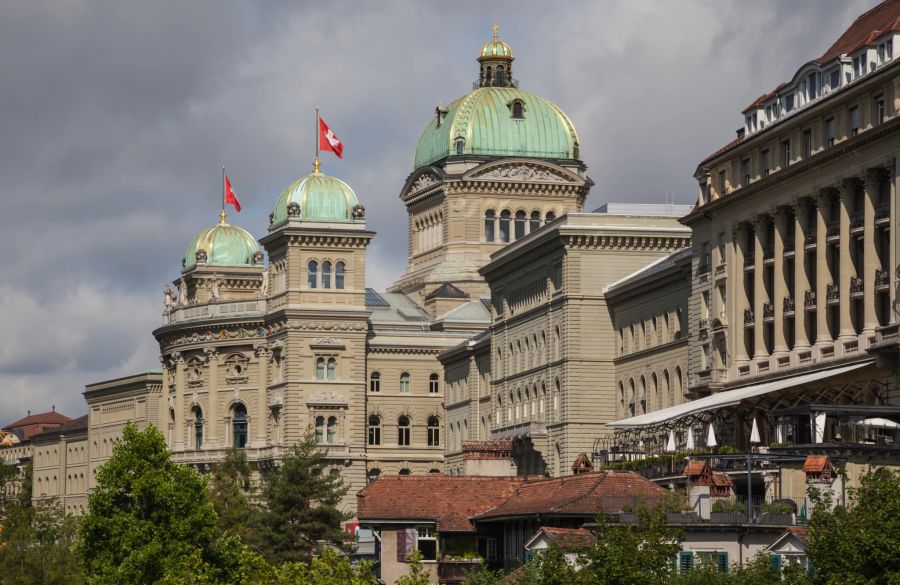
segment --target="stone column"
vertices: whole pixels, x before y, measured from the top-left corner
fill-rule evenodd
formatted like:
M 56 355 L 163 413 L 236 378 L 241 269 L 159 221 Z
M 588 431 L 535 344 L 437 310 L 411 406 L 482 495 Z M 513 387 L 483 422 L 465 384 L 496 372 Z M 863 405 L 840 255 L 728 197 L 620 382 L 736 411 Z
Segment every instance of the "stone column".
M 268 367 L 270 352 L 267 345 L 261 344 L 254 347 L 258 360 L 257 405 L 255 429 L 255 441 L 257 449 L 265 446 L 267 442 L 267 428 L 268 396 L 267 392 L 268 378 Z
M 878 325 L 875 303 L 875 278 L 876 270 L 880 268 L 876 247 L 876 239 L 878 234 L 875 224 L 875 208 L 884 176 L 884 170 L 880 168 L 872 168 L 867 170 L 865 182 L 864 207 L 864 241 L 863 274 L 864 298 L 863 296 L 864 311 L 863 336 L 872 338 Z
M 213 448 L 219 446 L 218 441 L 218 410 L 219 366 L 219 355 L 216 348 L 209 347 L 204 350 L 206 354 L 207 358 L 209 378 L 208 389 L 208 402 L 206 412 L 204 413 L 206 426 L 204 443 Z
M 832 344 L 832 339 L 829 333 L 827 322 L 827 284 L 830 280 L 830 274 L 827 260 L 828 254 L 826 238 L 827 238 L 827 226 L 826 215 L 833 193 L 833 189 L 824 189 L 818 194 L 816 224 L 816 312 L 817 334 L 816 345 L 820 350 Z
M 808 224 L 809 200 L 801 199 L 795 205 L 795 262 L 794 281 L 795 319 L 794 323 L 795 331 L 795 350 L 806 349 L 810 347 L 810 342 L 808 338 L 805 323 L 806 319 L 805 304 L 805 292 L 810 289 L 809 276 L 806 269 L 805 236 L 809 228 Z
M 754 300 L 753 304 L 754 318 L 754 360 L 761 360 L 768 357 L 765 346 L 764 328 L 764 304 L 767 299 L 764 282 L 764 259 L 763 240 L 767 216 L 759 216 L 754 223 L 754 247 L 755 251 L 754 274 Z
M 175 414 L 174 428 L 173 431 L 174 437 L 172 451 L 183 451 L 185 447 L 185 440 L 184 436 L 185 426 L 184 403 L 185 381 L 184 371 L 185 367 L 185 362 L 181 352 L 171 352 L 171 357 L 175 365 L 175 402 L 174 406 Z
M 774 321 L 773 354 L 783 356 L 789 353 L 787 345 L 785 332 L 786 322 L 784 315 L 784 299 L 787 295 L 787 285 L 785 275 L 784 248 L 784 242 L 788 232 L 787 223 L 790 218 L 788 208 L 779 208 L 774 215 L 775 226 L 773 247 L 774 257 L 773 282 L 773 297 L 772 302 L 774 310 Z
M 745 309 L 749 308 L 749 301 L 746 290 L 746 273 L 744 269 L 745 255 L 744 247 L 746 243 L 749 232 L 747 224 L 740 224 L 733 232 L 733 247 L 734 251 L 732 264 L 730 268 L 733 278 L 727 279 L 726 288 L 730 282 L 734 290 L 725 290 L 731 300 L 729 305 L 734 308 L 729 317 L 729 323 L 734 341 L 734 365 L 743 365 L 749 361 L 744 324 L 744 315 Z
M 851 248 L 854 244 L 850 237 L 850 211 L 853 206 L 854 196 L 860 181 L 856 178 L 842 179 L 840 190 L 839 223 L 840 233 L 839 252 L 840 264 L 838 269 L 839 303 L 839 340 L 844 341 L 856 339 L 856 333 L 853 327 L 850 289 L 852 276 L 855 276 L 851 259 Z

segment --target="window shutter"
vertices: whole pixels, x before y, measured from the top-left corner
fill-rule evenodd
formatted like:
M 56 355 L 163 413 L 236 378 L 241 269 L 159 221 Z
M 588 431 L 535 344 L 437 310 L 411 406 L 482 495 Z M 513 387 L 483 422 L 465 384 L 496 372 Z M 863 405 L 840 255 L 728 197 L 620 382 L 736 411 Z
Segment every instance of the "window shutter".
M 718 551 L 717 554 L 717 564 L 719 571 L 723 573 L 727 573 L 729 569 L 728 555 L 728 551 Z
M 693 551 L 681 551 L 679 554 L 679 571 L 681 574 L 685 574 L 691 570 L 693 566 Z
M 770 554 L 770 565 L 776 572 L 781 573 L 782 563 L 782 559 L 781 555 L 775 554 Z
M 406 562 L 406 552 L 407 548 L 406 541 L 406 535 L 407 537 L 406 529 L 400 529 L 396 530 L 396 537 L 397 539 L 396 544 L 397 562 Z
M 525 563 L 529 562 L 534 558 L 535 554 L 534 550 L 529 549 L 525 549 L 524 553 L 524 557 Z

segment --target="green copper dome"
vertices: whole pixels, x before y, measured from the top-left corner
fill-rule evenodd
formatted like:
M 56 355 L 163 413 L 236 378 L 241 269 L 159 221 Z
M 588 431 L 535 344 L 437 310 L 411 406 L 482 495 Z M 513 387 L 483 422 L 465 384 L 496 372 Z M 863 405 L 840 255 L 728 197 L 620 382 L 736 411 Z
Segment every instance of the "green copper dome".
M 197 264 L 197 253 L 201 250 L 205 252 L 207 257 L 206 264 L 222 266 L 253 266 L 255 262 L 254 255 L 260 251 L 258 243 L 249 232 L 239 227 L 225 223 L 223 214 L 223 221 L 202 231 L 192 241 L 185 252 L 184 268 L 189 268 Z
M 438 108 L 436 115 L 425 128 L 418 142 L 414 160 L 414 169 L 431 164 L 450 155 L 470 155 L 522 157 L 557 159 L 579 159 L 579 140 L 573 124 L 563 111 L 550 101 L 512 86 L 502 87 L 480 87 L 452 103 L 446 109 Z
M 295 181 L 284 188 L 277 201 L 272 218 L 272 224 L 276 225 L 286 220 L 290 214 L 289 208 L 294 204 L 293 210 L 299 211 L 299 219 L 306 221 L 337 222 L 352 222 L 354 217 L 354 208 L 360 203 L 353 190 L 343 181 L 320 172 L 313 172 Z

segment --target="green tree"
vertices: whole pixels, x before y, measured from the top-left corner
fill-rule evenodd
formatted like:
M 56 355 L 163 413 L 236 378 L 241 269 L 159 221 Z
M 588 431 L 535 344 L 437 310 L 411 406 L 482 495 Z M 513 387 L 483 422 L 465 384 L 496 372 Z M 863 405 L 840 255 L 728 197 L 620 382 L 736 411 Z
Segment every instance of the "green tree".
M 396 585 L 430 585 L 430 574 L 424 567 L 422 563 L 422 554 L 417 550 L 412 552 L 407 558 L 408 568 L 408 572 L 396 580 Z
M 650 509 L 644 508 L 638 509 L 638 520 L 637 524 L 615 526 L 607 524 L 602 513 L 598 515 L 597 543 L 581 556 L 579 561 L 583 566 L 578 575 L 582 582 L 600 585 L 610 584 L 649 585 L 670 583 L 674 573 L 672 561 L 680 551 L 681 531 L 667 526 L 665 512 L 662 504 Z
M 213 567 L 222 564 L 222 552 L 215 541 L 216 516 L 213 505 L 206 501 L 206 482 L 194 469 L 172 462 L 162 434 L 152 425 L 142 432 L 130 423 L 123 431 L 123 440 L 114 447 L 112 458 L 97 472 L 97 487 L 89 497 L 89 509 L 79 523 L 79 553 L 83 560 L 87 583 L 91 585 L 116 585 L 165 583 L 164 576 L 193 557 Z
M 861 476 L 859 487 L 848 489 L 850 506 L 834 505 L 829 496 L 815 492 L 811 494 L 815 502 L 809 524 L 809 540 L 806 548 L 808 557 L 818 573 L 814 582 L 826 584 L 878 585 L 900 583 L 900 472 L 882 468 Z
M 2 533 L 0 537 L 0 585 L 73 585 L 82 583 L 82 577 L 78 561 L 72 550 L 75 534 L 75 520 L 65 513 L 61 505 L 54 499 L 41 500 L 33 505 L 30 500 L 14 499 L 6 506 Z
M 333 549 L 326 547 L 318 557 L 313 557 L 309 564 L 300 562 L 283 564 L 277 569 L 278 585 L 375 585 L 376 579 L 371 566 L 368 562 L 363 562 L 353 566 L 347 557 L 340 554 Z
M 325 459 L 325 455 L 318 447 L 312 434 L 307 434 L 300 443 L 293 446 L 284 457 L 280 466 L 271 473 L 266 482 L 264 490 L 265 509 L 261 516 L 261 525 L 263 540 L 262 551 L 272 563 L 309 561 L 321 542 L 342 543 L 343 537 L 341 522 L 351 517 L 337 507 L 347 491 L 338 474 L 331 473 Z
M 259 535 L 258 508 L 254 505 L 251 478 L 252 472 L 244 450 L 229 448 L 222 462 L 216 465 L 209 479 L 208 499 L 212 504 L 218 519 L 218 530 L 222 533 L 229 533 L 239 536 L 242 542 L 255 548 L 259 545 Z
M 568 585 L 586 582 L 587 574 L 582 574 L 573 567 L 567 560 L 564 552 L 556 546 L 552 546 L 544 552 L 536 556 L 525 565 L 522 575 L 517 581 L 517 585 Z

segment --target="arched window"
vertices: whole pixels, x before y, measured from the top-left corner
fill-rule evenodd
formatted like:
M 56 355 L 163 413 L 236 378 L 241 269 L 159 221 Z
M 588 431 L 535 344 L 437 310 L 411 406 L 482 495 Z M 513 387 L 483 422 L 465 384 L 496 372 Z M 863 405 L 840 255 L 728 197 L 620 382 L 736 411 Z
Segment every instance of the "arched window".
M 315 418 L 315 439 L 316 443 L 320 444 L 324 442 L 325 426 L 325 419 L 322 415 Z
M 670 375 L 668 370 L 664 370 L 663 378 L 664 380 L 664 406 L 674 406 L 674 399 L 671 392 L 671 386 Z
M 382 471 L 378 468 L 374 468 L 370 470 L 369 471 L 367 475 L 367 476 L 369 483 L 376 480 L 380 475 Z
M 655 410 L 663 407 L 661 397 L 659 396 L 658 379 L 657 375 L 654 371 L 651 376 L 650 401 L 650 410 Z
M 402 372 L 400 378 L 400 393 L 409 393 L 410 389 L 410 374 L 407 372 Z
M 203 442 L 203 419 L 201 407 L 195 405 L 192 410 L 194 415 L 194 446 L 197 450 L 201 449 Z
M 525 234 L 526 215 L 524 211 L 520 210 L 516 212 L 515 219 L 515 240 L 522 238 Z
M 493 76 L 492 67 L 488 66 L 487 66 L 485 70 L 485 83 L 486 87 L 491 85 L 493 80 Z
M 380 372 L 373 372 L 370 376 L 370 392 L 380 392 Z
M 496 72 L 496 85 L 500 87 L 505 86 L 506 82 L 506 72 L 502 66 L 498 66 Z
M 411 426 L 409 417 L 405 416 L 399 416 L 398 423 L 398 446 L 409 446 L 410 442 Z
M 642 414 L 647 412 L 646 405 L 647 407 L 647 396 L 646 381 L 643 375 L 640 378 L 640 383 L 639 406 L 640 410 L 638 411 Z
M 556 217 L 555 212 L 551 211 L 549 211 L 545 216 L 545 223 L 549 223 L 556 219 Z
M 340 261 L 335 264 L 335 289 L 345 289 L 345 262 Z
M 515 100 L 512 105 L 512 118 L 517 119 L 524 119 L 524 106 L 523 102 L 519 100 Z
M 381 420 L 377 415 L 373 414 L 368 417 L 368 445 L 373 446 L 377 446 L 381 444 Z
M 682 371 L 680 367 L 676 367 L 675 374 L 675 392 L 673 397 L 675 401 L 681 402 L 682 398 L 683 388 L 683 378 Z
M 312 260 L 308 262 L 308 288 L 313 289 L 317 288 L 317 277 L 318 265 L 316 261 Z
M 337 418 L 332 416 L 328 418 L 327 423 L 327 433 L 326 438 L 328 444 L 336 444 L 337 424 Z
M 464 151 L 464 141 L 462 138 L 458 138 L 455 143 L 456 149 L 456 154 L 458 155 L 462 155 Z
M 440 422 L 437 416 L 430 416 L 427 420 L 427 434 L 428 446 L 440 446 Z
M 539 229 L 541 225 L 541 216 L 539 211 L 532 211 L 530 218 L 530 222 L 529 229 L 531 233 Z
M 316 379 L 321 380 L 325 380 L 325 358 L 321 357 L 316 360 Z
M 627 402 L 628 416 L 635 416 L 635 385 L 633 379 L 629 379 L 628 395 Z
M 624 386 L 622 382 L 619 382 L 618 387 L 618 406 L 620 412 L 624 412 L 625 405 Z
M 327 360 L 327 380 L 336 380 L 336 359 L 332 357 Z
M 495 237 L 495 223 L 496 215 L 494 210 L 490 209 L 485 212 L 484 229 L 484 237 L 486 242 L 493 242 Z
M 559 326 L 556 326 L 554 330 L 555 337 L 554 352 L 554 359 L 558 360 L 560 358 L 561 350 L 561 339 Z
M 248 435 L 248 430 L 247 411 L 245 406 L 240 403 L 234 406 L 232 413 L 233 439 L 233 446 L 236 448 L 242 448 L 246 447 Z
M 439 393 L 440 388 L 439 377 L 437 373 L 432 373 L 429 377 L 429 393 L 434 394 Z
M 322 264 L 322 289 L 331 289 L 331 270 L 332 266 L 330 261 L 324 261 Z
M 411 475 L 411 471 L 407 468 L 403 468 L 399 470 L 399 475 L 403 476 L 407 476 Z
M 560 383 L 559 379 L 555 379 L 555 384 L 553 400 L 553 410 L 556 417 L 558 418 L 560 397 Z
M 499 226 L 499 234 L 500 242 L 510 242 L 510 224 L 511 212 L 508 210 L 503 210 L 500 215 Z

